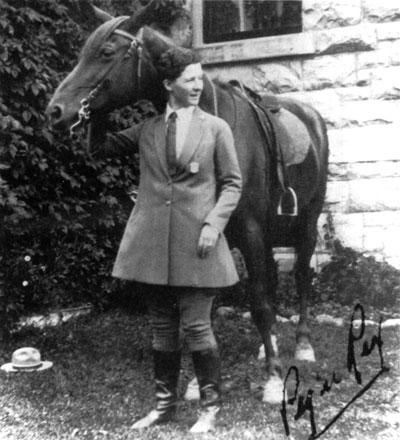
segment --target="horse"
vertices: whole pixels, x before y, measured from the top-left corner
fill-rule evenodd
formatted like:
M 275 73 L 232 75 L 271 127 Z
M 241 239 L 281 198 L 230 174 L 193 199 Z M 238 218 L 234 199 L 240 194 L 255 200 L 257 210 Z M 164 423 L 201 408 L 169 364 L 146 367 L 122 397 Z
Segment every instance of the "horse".
M 282 367 L 276 341 L 276 312 L 274 303 L 278 280 L 277 269 L 273 254 L 273 247 L 294 247 L 297 256 L 294 270 L 297 293 L 299 297 L 299 320 L 296 331 L 296 360 L 315 361 L 307 315 L 307 301 L 311 284 L 310 262 L 316 245 L 318 218 L 322 210 L 326 191 L 328 160 L 328 141 L 326 127 L 322 118 L 316 110 L 307 104 L 287 98 L 276 96 L 278 106 L 301 122 L 308 135 L 309 145 L 303 160 L 286 168 L 287 178 L 297 197 L 298 216 L 282 216 L 277 213 L 283 190 L 277 175 L 277 166 L 273 151 L 273 140 L 266 137 L 252 107 L 244 95 L 231 85 L 205 79 L 203 92 L 200 103 L 201 108 L 226 120 L 232 129 L 243 180 L 242 197 L 228 224 L 225 232 L 230 247 L 238 248 L 243 256 L 248 272 L 247 290 L 251 306 L 251 316 L 260 334 L 265 351 L 266 380 L 263 389 L 263 400 L 272 403 L 281 403 L 283 390 Z M 76 123 L 78 115 L 80 119 L 90 118 L 94 120 L 112 110 L 142 99 L 150 99 L 159 111 L 163 111 L 165 100 L 162 83 L 155 67 L 155 60 L 166 50 L 177 45 L 174 40 L 145 23 L 149 14 L 149 7 L 154 6 L 154 2 L 132 16 L 114 17 L 98 14 L 104 22 L 90 35 L 83 48 L 77 65 L 58 87 L 45 110 L 54 129 L 65 129 Z M 283 127 L 289 133 L 290 127 Z

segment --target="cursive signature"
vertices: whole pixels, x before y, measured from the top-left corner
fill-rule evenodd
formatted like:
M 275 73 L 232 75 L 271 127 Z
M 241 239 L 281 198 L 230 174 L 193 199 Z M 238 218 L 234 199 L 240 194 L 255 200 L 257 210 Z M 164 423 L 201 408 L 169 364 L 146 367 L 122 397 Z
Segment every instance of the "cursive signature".
M 307 413 L 309 414 L 310 428 L 310 434 L 307 440 L 313 440 L 320 437 L 343 415 L 345 411 L 371 387 L 382 374 L 389 371 L 389 367 L 385 365 L 382 350 L 383 342 L 381 332 L 382 319 L 380 319 L 378 329 L 378 334 L 373 336 L 370 342 L 366 340 L 363 341 L 361 356 L 364 357 L 368 356 L 377 348 L 380 361 L 380 369 L 351 399 L 320 431 L 317 430 L 313 402 L 314 389 L 308 388 L 306 395 L 299 394 L 299 388 L 300 384 L 299 371 L 296 366 L 291 366 L 288 371 L 284 382 L 283 397 L 280 412 L 286 436 L 290 436 L 290 431 L 287 412 L 287 405 L 293 405 L 297 404 L 296 412 L 294 416 L 295 421 Z M 351 318 L 348 337 L 347 352 L 347 368 L 350 373 L 354 370 L 354 376 L 358 385 L 362 385 L 362 376 L 357 365 L 355 353 L 355 342 L 363 340 L 365 329 L 365 315 L 364 310 L 361 304 L 357 304 L 354 308 Z M 325 379 L 320 394 L 322 396 L 326 393 L 331 391 L 333 385 L 341 382 L 341 378 L 334 371 L 331 380 Z M 295 385 L 294 394 L 290 397 L 286 398 L 288 380 L 294 375 Z M 362 321 L 358 332 L 354 326 L 355 317 L 359 313 Z

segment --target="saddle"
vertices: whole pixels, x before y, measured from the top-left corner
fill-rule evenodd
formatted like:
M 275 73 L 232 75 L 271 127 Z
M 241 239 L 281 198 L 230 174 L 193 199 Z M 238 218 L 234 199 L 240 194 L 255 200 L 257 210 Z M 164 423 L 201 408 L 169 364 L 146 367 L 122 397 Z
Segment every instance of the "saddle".
M 238 81 L 234 80 L 229 82 L 249 104 L 253 111 L 264 135 L 271 142 L 266 142 L 270 149 L 270 153 L 276 162 L 276 168 L 278 180 L 282 191 L 282 195 L 278 207 L 278 215 L 283 215 L 296 216 L 298 212 L 296 193 L 291 186 L 287 169 L 288 166 L 298 164 L 304 161 L 310 147 L 311 139 L 307 129 L 302 121 L 292 113 L 281 106 L 276 96 L 271 94 L 261 96 Z

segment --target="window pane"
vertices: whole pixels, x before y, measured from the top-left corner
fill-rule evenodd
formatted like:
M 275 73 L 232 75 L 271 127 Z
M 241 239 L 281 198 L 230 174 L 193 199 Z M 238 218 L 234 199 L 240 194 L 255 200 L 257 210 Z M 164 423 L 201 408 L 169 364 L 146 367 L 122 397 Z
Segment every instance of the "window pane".
M 208 43 L 250 38 L 294 33 L 301 32 L 302 28 L 302 1 L 296 0 L 203 0 L 203 37 L 204 43 Z

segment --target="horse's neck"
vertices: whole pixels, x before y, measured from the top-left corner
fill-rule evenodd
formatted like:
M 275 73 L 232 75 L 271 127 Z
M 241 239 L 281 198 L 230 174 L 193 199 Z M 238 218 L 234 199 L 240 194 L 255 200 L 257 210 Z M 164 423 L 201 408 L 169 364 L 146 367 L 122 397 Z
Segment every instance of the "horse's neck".
M 219 105 L 222 98 L 222 94 L 219 85 L 213 82 L 209 76 L 205 75 L 204 81 L 204 85 L 202 94 L 200 102 L 200 107 L 207 112 L 217 116 L 219 115 Z
M 163 112 L 165 107 L 167 98 L 165 89 L 158 79 L 151 75 L 147 75 L 145 71 L 142 77 L 147 79 L 141 86 L 141 95 L 142 99 L 146 99 L 150 100 L 158 111 L 159 112 Z
M 218 116 L 218 100 L 216 86 L 206 74 L 204 77 L 204 83 L 203 90 L 200 101 L 200 107 L 207 112 Z

